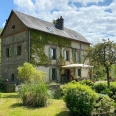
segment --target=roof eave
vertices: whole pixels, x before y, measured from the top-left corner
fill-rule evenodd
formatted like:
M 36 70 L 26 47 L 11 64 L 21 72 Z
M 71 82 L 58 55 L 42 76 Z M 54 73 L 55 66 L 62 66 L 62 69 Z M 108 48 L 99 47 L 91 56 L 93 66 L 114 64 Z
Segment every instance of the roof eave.
M 1 38 L 2 36 L 4 31 L 7 25 L 8 24 L 5 24 L 5 25 L 0 35 Z M 13 10 L 12 10 L 8 18 L 7 22 L 5 23 L 8 23 L 13 12 Z

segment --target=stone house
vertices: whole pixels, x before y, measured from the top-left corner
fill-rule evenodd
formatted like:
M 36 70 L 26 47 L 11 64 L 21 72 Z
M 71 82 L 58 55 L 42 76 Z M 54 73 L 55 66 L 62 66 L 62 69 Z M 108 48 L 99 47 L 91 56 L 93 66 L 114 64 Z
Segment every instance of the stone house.
M 23 65 L 24 62 L 29 62 L 35 65 L 37 69 L 46 72 L 48 79 L 48 81 L 69 81 L 73 79 L 75 79 L 79 77 L 83 78 L 84 77 L 88 77 L 88 70 L 87 68 L 77 67 L 70 67 L 64 68 L 62 67 L 71 64 L 81 64 L 85 50 L 90 44 L 82 35 L 75 31 L 64 27 L 64 19 L 61 17 L 54 21 L 54 23 L 51 23 L 37 18 L 17 11 L 12 10 L 3 30 L 0 37 L 1 37 L 2 43 L 1 42 L 1 47 L 2 57 L 1 55 L 2 78 L 7 79 L 11 82 L 15 82 L 18 83 L 17 74 L 17 67 Z

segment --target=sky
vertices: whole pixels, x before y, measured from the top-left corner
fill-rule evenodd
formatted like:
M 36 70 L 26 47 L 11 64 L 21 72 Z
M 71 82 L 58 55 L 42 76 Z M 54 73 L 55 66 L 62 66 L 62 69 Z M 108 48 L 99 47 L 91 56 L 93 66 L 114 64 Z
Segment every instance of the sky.
M 0 28 L 3 28 L 5 23 L 8 18 L 10 14 L 11 10 L 15 10 L 34 16 L 46 21 L 51 22 L 61 16 L 64 18 L 64 26 L 68 28 L 72 29 L 78 32 L 86 38 L 91 44 L 95 44 L 101 42 L 103 38 L 104 39 L 108 39 L 108 38 L 112 41 L 116 42 L 116 0 L 1 0 L 0 3 Z

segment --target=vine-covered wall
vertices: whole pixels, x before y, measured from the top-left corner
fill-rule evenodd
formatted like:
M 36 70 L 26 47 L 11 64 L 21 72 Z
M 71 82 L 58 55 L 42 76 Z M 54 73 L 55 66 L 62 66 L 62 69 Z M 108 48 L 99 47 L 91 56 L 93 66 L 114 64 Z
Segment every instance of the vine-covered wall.
M 64 59 L 62 55 L 62 47 L 71 47 L 71 40 L 66 38 L 65 38 L 55 35 L 48 33 L 43 32 L 35 30 L 31 30 L 30 34 L 31 36 L 30 35 L 31 39 L 30 38 L 31 43 L 30 46 L 31 50 L 30 48 L 31 57 L 30 62 L 35 65 L 50 65 L 50 62 L 49 55 L 46 55 L 45 52 L 45 46 L 52 44 L 58 46 L 59 50 L 59 57 L 57 61 L 58 66 L 59 65 L 62 65 L 64 63 Z

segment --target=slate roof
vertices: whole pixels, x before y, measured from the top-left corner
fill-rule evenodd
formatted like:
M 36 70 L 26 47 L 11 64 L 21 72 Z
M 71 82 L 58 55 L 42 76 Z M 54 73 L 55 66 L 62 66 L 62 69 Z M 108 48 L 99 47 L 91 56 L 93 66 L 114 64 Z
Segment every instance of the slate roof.
M 17 16 L 23 23 L 23 24 L 29 28 L 42 31 L 53 34 L 64 37 L 75 40 L 81 41 L 87 43 L 89 43 L 86 38 L 82 36 L 82 35 L 75 31 L 67 28 L 65 28 L 62 30 L 56 28 L 53 23 L 48 22 L 32 16 L 22 13 L 18 11 L 13 10 L 12 12 L 14 12 Z

